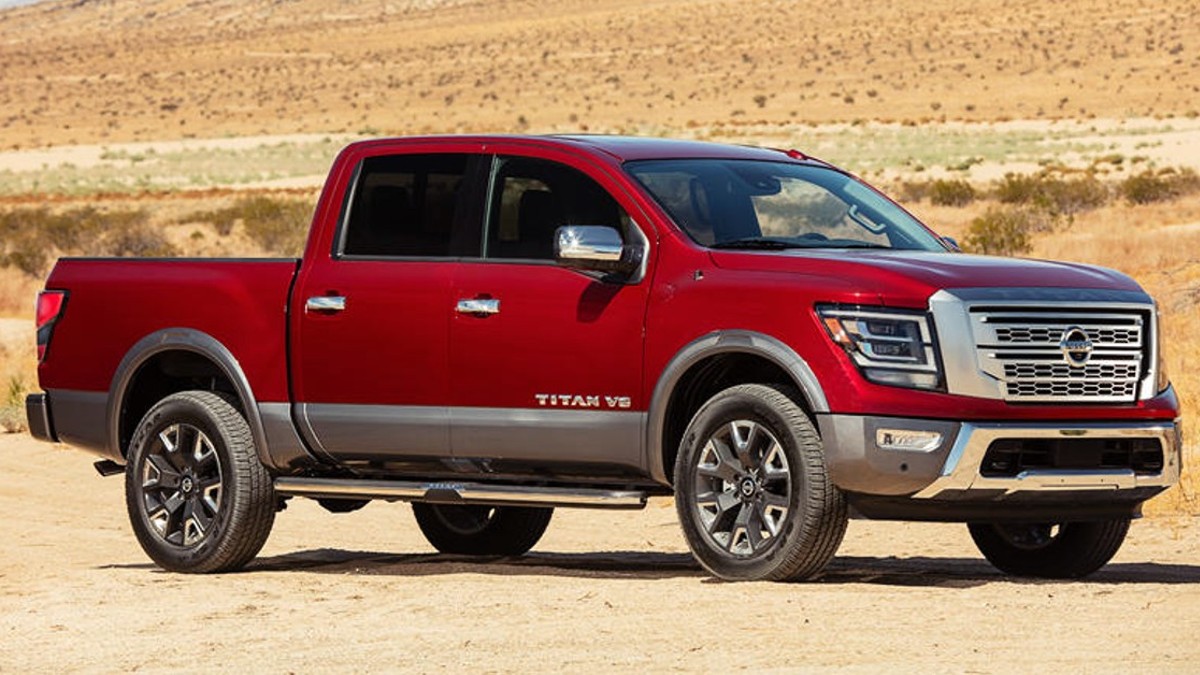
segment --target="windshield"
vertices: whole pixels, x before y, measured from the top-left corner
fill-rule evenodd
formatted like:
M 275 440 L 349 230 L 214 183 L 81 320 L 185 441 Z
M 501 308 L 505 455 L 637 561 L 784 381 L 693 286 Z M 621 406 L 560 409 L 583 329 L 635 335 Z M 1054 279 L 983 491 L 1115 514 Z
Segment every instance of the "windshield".
M 696 243 L 715 248 L 872 248 L 941 251 L 947 250 L 940 240 L 911 216 L 871 188 L 838 171 L 820 166 L 755 160 L 685 159 L 631 161 L 624 165 Z

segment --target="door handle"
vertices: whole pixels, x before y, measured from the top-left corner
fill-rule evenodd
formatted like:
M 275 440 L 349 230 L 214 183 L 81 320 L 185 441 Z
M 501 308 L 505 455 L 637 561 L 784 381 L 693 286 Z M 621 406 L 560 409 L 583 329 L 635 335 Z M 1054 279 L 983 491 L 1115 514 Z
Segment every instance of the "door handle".
M 456 312 L 465 314 L 486 315 L 498 314 L 500 310 L 500 299 L 478 298 L 476 299 L 459 299 L 456 306 Z
M 307 299 L 305 307 L 306 311 L 311 312 L 340 312 L 345 310 L 346 304 L 346 298 L 343 296 L 314 296 Z

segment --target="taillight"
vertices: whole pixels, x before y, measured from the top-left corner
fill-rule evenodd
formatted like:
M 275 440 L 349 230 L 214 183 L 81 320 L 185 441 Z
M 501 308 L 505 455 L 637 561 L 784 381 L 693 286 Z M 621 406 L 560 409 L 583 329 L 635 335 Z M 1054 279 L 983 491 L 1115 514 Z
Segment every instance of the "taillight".
M 56 291 L 49 290 L 38 293 L 36 305 L 37 349 L 39 362 L 44 360 L 54 327 L 64 308 L 67 295 L 67 291 Z

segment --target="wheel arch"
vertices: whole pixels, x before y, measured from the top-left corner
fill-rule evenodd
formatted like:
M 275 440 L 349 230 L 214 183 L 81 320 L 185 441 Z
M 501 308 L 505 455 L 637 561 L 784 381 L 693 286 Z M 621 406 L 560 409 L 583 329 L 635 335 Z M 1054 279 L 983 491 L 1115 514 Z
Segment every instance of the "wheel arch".
M 166 395 L 189 389 L 204 389 L 227 393 L 236 399 L 232 402 L 245 417 L 250 428 L 258 457 L 265 467 L 274 467 L 266 442 L 266 434 L 253 390 L 237 359 L 219 340 L 204 332 L 189 328 L 167 328 L 149 334 L 133 345 L 117 367 L 110 387 L 106 415 L 108 426 L 109 454 L 115 457 L 126 457 L 129 443 L 138 423 L 151 406 Z M 207 386 L 197 386 L 198 378 L 209 379 Z
M 665 485 L 672 484 L 672 467 L 684 429 L 697 408 L 717 392 L 728 387 L 752 382 L 786 384 L 796 387 L 804 398 L 799 403 L 808 414 L 829 412 L 828 403 L 818 379 L 806 361 L 784 342 L 767 334 L 743 330 L 723 330 L 704 335 L 682 348 L 665 367 L 658 379 L 649 404 L 646 441 L 648 469 L 653 479 Z

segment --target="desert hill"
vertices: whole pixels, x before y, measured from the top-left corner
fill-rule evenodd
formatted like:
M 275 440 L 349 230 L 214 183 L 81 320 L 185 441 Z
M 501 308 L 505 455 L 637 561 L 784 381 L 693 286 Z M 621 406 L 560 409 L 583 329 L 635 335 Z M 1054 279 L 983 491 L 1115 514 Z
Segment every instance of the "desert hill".
M 551 3 L 516 0 L 53 0 L 0 11 L 0 150 L 62 144 L 300 132 L 382 133 L 573 130 L 654 132 L 745 124 L 874 120 L 907 122 L 1196 116 L 1200 105 L 1200 7 L 1192 0 L 999 0 L 866 3 L 855 0 L 566 0 Z

